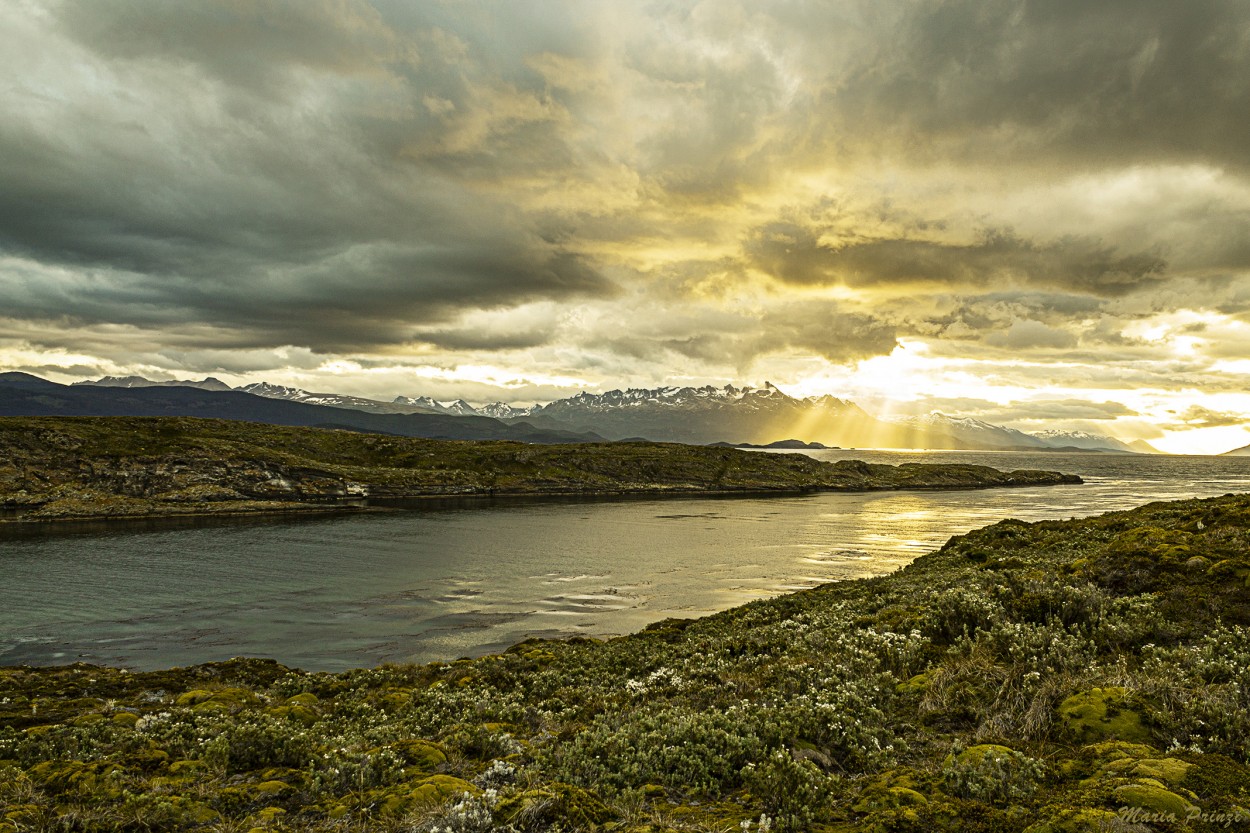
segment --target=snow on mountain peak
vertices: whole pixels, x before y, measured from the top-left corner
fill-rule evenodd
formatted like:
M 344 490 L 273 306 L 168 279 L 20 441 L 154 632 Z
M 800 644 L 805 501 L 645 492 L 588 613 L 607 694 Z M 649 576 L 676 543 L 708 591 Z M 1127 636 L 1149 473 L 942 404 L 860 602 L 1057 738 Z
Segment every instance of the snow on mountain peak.
M 294 387 L 277 385 L 267 382 L 258 382 L 235 388 L 239 391 L 268 398 L 289 399 L 296 399 L 306 397 L 311 395 L 308 391 Z

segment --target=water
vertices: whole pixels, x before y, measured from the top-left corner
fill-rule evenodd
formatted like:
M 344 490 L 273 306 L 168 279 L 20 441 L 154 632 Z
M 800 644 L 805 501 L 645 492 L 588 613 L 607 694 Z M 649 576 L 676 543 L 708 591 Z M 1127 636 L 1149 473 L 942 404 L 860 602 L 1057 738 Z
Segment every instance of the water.
M 241 656 L 268 656 L 310 670 L 339 670 L 391 661 L 433 661 L 501 649 L 528 636 L 609 635 L 629 632 L 669 616 L 694 617 L 759 598 L 831 581 L 888 573 L 958 534 L 1007 517 L 1035 520 L 1089 515 L 1154 501 L 1250 490 L 1250 458 L 1155 457 L 1087 454 L 831 452 L 813 452 L 819 459 L 985 463 L 1000 468 L 1047 468 L 1081 474 L 1088 482 L 1081 486 L 941 492 L 833 494 L 783 498 L 690 499 L 508 505 L 329 518 L 278 524 L 245 524 L 0 541 L 0 665 L 93 662 L 147 669 Z

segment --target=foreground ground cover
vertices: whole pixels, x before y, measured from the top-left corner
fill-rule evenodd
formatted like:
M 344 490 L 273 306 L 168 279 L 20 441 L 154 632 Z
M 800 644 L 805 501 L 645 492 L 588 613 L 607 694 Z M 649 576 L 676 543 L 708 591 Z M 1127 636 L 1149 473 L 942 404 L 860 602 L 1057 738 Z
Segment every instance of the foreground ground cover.
M 425 665 L 311 675 L 258 658 L 143 674 L 89 666 L 0 670 L 0 831 L 26 830 L 733 831 L 971 831 L 1222 830 L 1250 828 L 1250 496 L 1148 505 L 1091 519 L 1029 524 L 1008 520 L 958 538 L 895 574 L 760 601 L 703 619 L 661 622 L 641 633 L 607 641 L 526 642 L 500 655 Z

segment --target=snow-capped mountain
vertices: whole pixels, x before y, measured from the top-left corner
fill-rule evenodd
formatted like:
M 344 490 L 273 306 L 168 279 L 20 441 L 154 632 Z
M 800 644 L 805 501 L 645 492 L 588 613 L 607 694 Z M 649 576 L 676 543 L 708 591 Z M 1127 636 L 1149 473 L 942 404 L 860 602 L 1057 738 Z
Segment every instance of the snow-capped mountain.
M 1049 429 L 1035 432 L 1031 435 L 1045 442 L 1050 447 L 1064 447 L 1091 450 L 1105 450 L 1134 453 L 1159 453 L 1141 440 L 1131 445 L 1109 436 L 1080 431 L 1066 431 Z M 1143 449 L 1138 443 L 1144 444 Z
M 719 388 L 710 385 L 701 387 L 665 387 L 653 389 L 641 389 L 613 390 L 602 394 L 580 393 L 573 397 L 530 409 L 530 415 L 540 414 L 552 416 L 564 413 L 605 413 L 623 409 L 642 410 L 659 408 L 669 410 L 679 409 L 718 410 L 728 405 L 756 410 L 774 409 L 776 405 L 800 401 L 786 395 L 767 381 L 763 388 L 726 386 Z M 830 397 L 823 397 L 842 407 L 852 406 L 850 403 Z
M 922 438 L 930 448 L 942 447 L 992 450 L 997 449 L 1025 450 L 1030 449 L 1080 449 L 1094 451 L 1109 451 L 1133 453 L 1158 453 L 1153 447 L 1135 448 L 1124 442 L 1109 436 L 1074 430 L 1051 429 L 1030 433 L 968 417 L 953 417 L 936 411 L 926 415 L 899 419 L 898 423 L 922 429 L 927 436 Z M 955 445 L 939 445 L 943 435 L 953 441 Z
M 242 386 L 234 390 L 262 397 L 318 405 L 351 409 L 373 413 L 442 413 L 433 409 L 423 408 L 419 406 L 407 406 L 343 394 L 310 392 L 299 388 L 277 385 L 266 382 L 261 382 Z
M 829 395 L 804 398 L 791 397 L 769 382 L 758 388 L 750 386 L 677 386 L 619 389 L 597 394 L 586 392 L 542 405 L 519 407 L 501 401 L 476 407 L 462 399 L 442 401 L 426 396 L 397 396 L 389 402 L 343 394 L 310 392 L 299 388 L 260 382 L 233 389 L 260 397 L 382 414 L 418 413 L 491 418 L 511 423 L 524 422 L 543 429 L 596 434 L 615 440 L 640 437 L 652 440 L 703 444 L 726 442 L 765 445 L 789 439 L 840 447 L 996 450 L 1040 450 L 1063 448 L 1129 452 L 1156 452 L 1140 441 L 1131 446 L 1115 438 L 1081 431 L 1046 430 L 1034 434 L 968 417 L 957 417 L 935 412 L 920 416 L 881 421 L 852 402 Z M 212 377 L 199 382 L 154 382 L 138 377 L 106 377 L 98 381 L 77 383 L 110 387 L 187 386 L 211 390 L 233 390 Z
M 768 382 L 762 388 L 725 386 L 634 388 L 595 394 L 586 392 L 525 410 L 520 416 L 536 426 L 574 430 L 589 430 L 612 439 L 639 437 L 660 441 L 707 443 L 723 441 L 763 444 L 796 437 L 829 445 L 852 445 L 853 441 L 875 435 L 875 430 L 885 425 L 852 403 L 830 396 L 801 399 L 789 396 Z
M 181 380 L 155 381 L 139 376 L 105 376 L 98 380 L 86 380 L 72 383 L 76 385 L 121 388 L 160 387 L 188 387 L 212 391 L 227 391 L 232 390 L 231 386 L 213 377 L 207 377 L 201 381 Z
M 935 411 L 925 415 L 898 419 L 896 423 L 915 432 L 915 439 L 911 447 L 983 449 L 987 450 L 1045 448 L 1049 446 L 1045 441 L 1015 429 L 997 425 L 968 417 L 954 417 Z
M 501 402 L 496 402 L 481 406 L 476 409 L 478 414 L 498 419 L 513 419 L 522 418 L 528 416 L 531 409 L 527 408 L 519 408 L 509 404 Z
M 482 410 L 475 408 L 463 399 L 441 402 L 427 396 L 417 397 L 396 396 L 391 404 L 398 406 L 423 409 L 427 411 L 457 416 L 472 416 L 477 415 L 494 416 Z

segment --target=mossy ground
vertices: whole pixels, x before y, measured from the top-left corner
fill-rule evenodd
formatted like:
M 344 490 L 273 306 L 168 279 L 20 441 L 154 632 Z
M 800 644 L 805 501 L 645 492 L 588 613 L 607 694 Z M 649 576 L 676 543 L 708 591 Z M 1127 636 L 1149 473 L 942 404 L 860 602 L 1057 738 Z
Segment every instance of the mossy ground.
M 634 442 L 547 446 L 507 442 L 443 441 L 193 418 L 0 418 L 0 508 L 19 513 L 19 521 L 292 510 L 363 498 L 453 496 L 759 493 L 916 488 L 965 488 L 1076 483 L 1080 478 L 1039 471 L 1000 472 L 989 467 L 964 465 L 871 465 L 857 461 L 821 462 L 800 454 L 776 454 L 673 444 Z
M 1250 828 L 1250 709 L 1250 496 L 1146 506 L 1093 519 L 1027 524 L 1009 520 L 959 538 L 890 577 L 823 586 L 692 621 L 668 621 L 619 639 L 523 643 L 500 655 L 428 665 L 311 674 L 252 659 L 144 674 L 88 666 L 0 670 L 0 830 L 702 831 L 779 830 L 1075 833 L 1108 830 L 1207 831 Z

